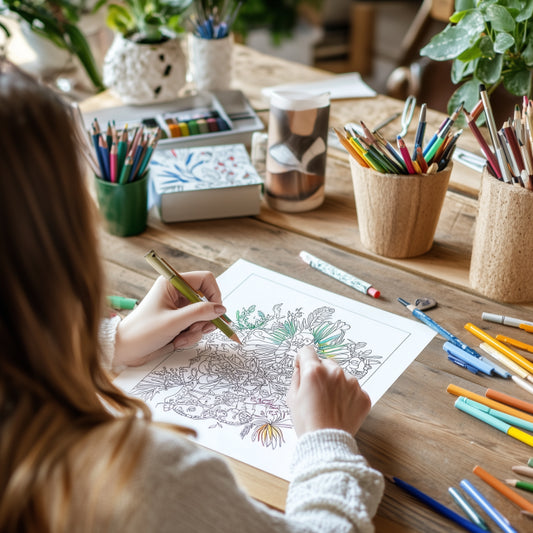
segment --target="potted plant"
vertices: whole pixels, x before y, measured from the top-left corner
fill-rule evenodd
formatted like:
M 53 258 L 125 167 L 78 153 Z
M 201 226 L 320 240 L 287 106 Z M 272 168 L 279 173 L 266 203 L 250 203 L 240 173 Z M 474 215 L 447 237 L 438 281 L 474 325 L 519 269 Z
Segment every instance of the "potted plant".
M 96 11 L 105 0 L 91 9 L 84 0 L 3 0 L 0 4 L 0 12 L 7 11 L 14 13 L 25 23 L 32 33 L 45 39 L 57 48 L 77 57 L 97 92 L 105 88 L 97 65 L 86 37 L 80 27 L 80 22 L 84 14 Z
M 187 67 L 179 36 L 183 32 L 182 17 L 193 0 L 125 0 L 120 4 L 110 4 L 108 8 L 107 25 L 116 32 L 115 38 L 105 57 L 103 68 L 104 84 L 116 91 L 126 104 L 139 104 L 168 101 L 176 98 L 179 90 L 185 84 Z
M 533 0 L 456 0 L 455 11 L 450 18 L 450 22 L 443 31 L 434 36 L 427 45 L 421 49 L 420 54 L 436 61 L 452 60 L 451 79 L 454 84 L 461 84 L 447 103 L 450 114 L 462 101 L 467 109 L 472 109 L 479 99 L 479 85 L 484 83 L 490 95 L 498 86 L 504 87 L 509 94 L 516 96 L 533 96 L 532 76 L 533 68 Z

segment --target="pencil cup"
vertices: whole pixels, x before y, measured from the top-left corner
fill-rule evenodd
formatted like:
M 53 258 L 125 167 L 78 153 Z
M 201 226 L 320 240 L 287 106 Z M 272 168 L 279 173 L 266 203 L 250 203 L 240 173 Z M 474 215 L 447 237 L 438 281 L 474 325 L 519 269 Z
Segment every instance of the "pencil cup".
M 327 147 L 327 138 L 330 106 L 329 93 L 317 95 L 286 91 L 273 92 L 270 103 L 265 188 L 265 198 L 271 208 L 286 212 L 301 212 L 317 208 L 323 203 L 325 195 L 325 178 Z
M 511 303 L 528 302 L 533 301 L 533 285 L 531 276 L 533 261 L 533 192 L 519 186 L 506 183 L 494 178 L 484 169 L 482 177 L 470 267 L 470 285 L 481 294 L 496 301 Z
M 145 230 L 147 223 L 147 199 L 148 171 L 142 178 L 126 184 L 113 183 L 95 177 L 95 185 L 100 213 L 106 230 L 111 234 L 123 237 L 137 235 Z
M 232 81 L 233 38 L 233 34 L 230 34 L 226 37 L 218 39 L 207 39 L 198 37 L 193 34 L 189 34 L 189 68 L 192 80 L 195 86 L 198 91 L 208 91 L 229 89 Z
M 354 160 L 350 159 L 358 223 L 362 245 L 369 250 L 381 256 L 393 258 L 405 258 L 417 256 L 426 253 L 432 247 L 434 236 L 445 197 L 453 165 L 451 163 L 443 170 L 435 174 L 385 174 L 361 166 Z

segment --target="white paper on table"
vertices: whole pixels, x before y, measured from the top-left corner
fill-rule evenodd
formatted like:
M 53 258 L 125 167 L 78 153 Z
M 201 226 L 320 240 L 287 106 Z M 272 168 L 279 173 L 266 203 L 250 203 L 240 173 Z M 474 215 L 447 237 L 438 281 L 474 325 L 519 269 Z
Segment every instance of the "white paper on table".
M 310 82 L 296 83 L 289 83 L 263 88 L 262 91 L 263 96 L 269 99 L 273 91 L 283 90 L 300 91 L 312 94 L 321 94 L 325 92 L 330 92 L 330 100 L 337 99 L 354 98 L 373 97 L 378 94 L 363 81 L 361 75 L 356 72 L 340 74 L 320 80 Z
M 217 279 L 228 315 L 234 320 L 234 328 L 242 342 L 242 346 L 233 342 L 217 329 L 194 347 L 165 354 L 141 367 L 130 368 L 121 373 L 114 383 L 127 392 L 143 399 L 151 406 L 155 420 L 171 422 L 193 427 L 198 433 L 198 443 L 285 479 L 290 479 L 289 465 L 296 440 L 285 399 L 293 371 L 293 359 L 300 346 L 312 343 L 324 354 L 332 355 L 344 369 L 357 377 L 374 405 L 432 339 L 436 333 L 423 324 L 327 291 L 239 259 Z

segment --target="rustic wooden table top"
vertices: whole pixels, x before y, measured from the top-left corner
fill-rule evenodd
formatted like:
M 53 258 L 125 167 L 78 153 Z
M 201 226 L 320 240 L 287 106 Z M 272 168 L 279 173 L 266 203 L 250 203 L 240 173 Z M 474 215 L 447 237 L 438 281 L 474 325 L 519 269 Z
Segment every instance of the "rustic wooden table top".
M 240 258 L 387 311 L 407 316 L 407 311 L 396 301 L 399 296 L 411 301 L 423 296 L 434 297 L 439 307 L 430 311 L 431 317 L 471 345 L 478 346 L 479 341 L 463 328 L 466 322 L 472 322 L 492 334 L 503 333 L 533 345 L 533 336 L 523 331 L 482 321 L 481 314 L 486 311 L 533 320 L 533 305 L 503 305 L 479 296 L 468 285 L 468 272 L 480 175 L 459 165 L 455 166 L 432 250 L 423 256 L 407 260 L 388 260 L 365 251 L 360 244 L 348 159 L 344 152 L 331 149 L 328 158 L 326 200 L 323 206 L 311 212 L 291 215 L 275 212 L 263 204 L 259 217 L 169 224 L 162 223 L 155 212 L 150 213 L 148 230 L 136 237 L 120 238 L 101 232 L 101 245 L 110 289 L 113 293 L 142 298 L 156 276 L 143 257 L 147 249 L 156 249 L 182 271 L 208 269 L 218 275 Z M 513 478 L 512 465 L 525 463 L 533 453 L 533 449 L 454 409 L 455 398 L 445 391 L 451 382 L 482 395 L 488 386 L 533 403 L 533 397 L 508 380 L 475 375 L 450 363 L 442 349 L 443 339 L 436 337 L 373 408 L 358 435 L 360 449 L 372 465 L 381 471 L 404 479 L 458 512 L 446 490 L 465 478 L 471 480 L 511 522 L 518 531 L 531 530 L 531 521 L 520 514 L 520 509 L 483 483 L 471 471 L 477 463 L 500 479 Z M 332 75 L 305 66 L 292 64 L 237 46 L 235 54 L 235 87 L 243 90 L 257 110 L 266 109 L 268 104 L 261 95 L 261 87 L 283 82 L 313 80 Z M 457 526 L 412 499 L 389 483 L 375 521 L 377 531 L 387 533 L 417 531 L 426 533 L 458 530 Z M 331 126 L 362 118 L 373 125 L 403 107 L 402 102 L 382 96 L 374 98 L 334 101 L 331 110 Z M 276 508 L 283 509 L 287 487 L 286 482 L 231 459 L 237 477 L 253 496 Z M 372 283 L 382 291 L 382 297 L 376 300 L 350 289 L 305 265 L 298 257 L 299 250 L 306 250 Z M 114 99 L 105 93 L 84 103 L 84 110 L 108 105 Z M 438 127 L 444 115 L 430 111 L 428 131 Z M 473 140 L 466 131 L 460 146 L 477 151 Z M 524 494 L 532 503 L 533 495 Z M 267 112 L 260 114 L 267 121 Z

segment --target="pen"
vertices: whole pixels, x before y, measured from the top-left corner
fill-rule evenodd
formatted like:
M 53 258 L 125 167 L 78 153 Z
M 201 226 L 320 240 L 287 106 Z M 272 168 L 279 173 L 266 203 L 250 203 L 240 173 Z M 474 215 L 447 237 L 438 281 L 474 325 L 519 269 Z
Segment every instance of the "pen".
M 533 322 L 531 322 L 517 318 L 511 317 L 490 313 L 482 312 L 482 319 L 488 321 L 518 328 L 522 325 L 528 325 L 533 326 Z
M 512 372 L 513 372 L 523 379 L 533 381 L 533 376 L 529 372 L 519 365 L 511 360 L 502 353 L 492 346 L 484 342 L 480 344 L 481 349 L 508 368 Z
M 144 256 L 147 261 L 157 272 L 170 281 L 173 286 L 185 297 L 192 303 L 200 302 L 208 300 L 202 293 L 192 288 L 182 276 L 172 268 L 170 264 L 162 258 L 158 256 L 154 250 L 151 250 Z M 240 344 L 241 342 L 236 334 L 232 329 L 230 325 L 230 320 L 223 314 L 224 319 L 220 317 L 210 321 L 230 339 Z
M 478 353 L 455 336 L 437 323 L 426 314 L 402 298 L 398 298 L 399 302 L 410 310 L 414 316 L 438 333 L 452 344 L 460 348 L 471 355 L 486 362 L 488 361 Z M 495 371 L 503 377 L 509 377 L 507 372 L 493 365 Z
M 505 422 L 494 416 L 474 407 L 466 402 L 466 398 L 459 397 L 454 404 L 456 408 L 508 435 L 528 445 L 533 447 L 533 436 L 530 435 Z
M 453 521 L 468 531 L 475 533 L 485 532 L 485 530 L 442 504 L 413 486 L 402 480 L 396 477 L 386 475 L 385 477 L 391 482 L 409 494 L 427 505 L 439 514 Z
M 471 323 L 467 323 L 464 327 L 473 334 L 505 355 L 530 373 L 533 373 L 533 363 L 529 361 L 503 344 L 492 337 L 482 330 Z
M 464 479 L 460 483 L 461 488 L 478 503 L 483 510 L 488 514 L 505 533 L 518 533 L 515 529 L 510 526 L 508 521 L 468 480 Z
M 448 487 L 448 491 L 456 503 L 461 508 L 471 521 L 483 529 L 488 530 L 489 528 L 485 522 L 461 494 L 458 490 L 452 487 Z
M 375 298 L 380 298 L 380 291 L 375 288 L 369 283 L 358 278 L 304 251 L 301 251 L 299 255 L 302 260 L 310 266 L 323 273 L 343 283 L 364 294 L 367 294 Z
M 427 104 L 423 103 L 421 107 L 417 129 L 415 137 L 415 146 L 413 154 L 412 159 L 416 158 L 417 147 L 423 148 L 423 144 L 426 126 L 426 112 Z

